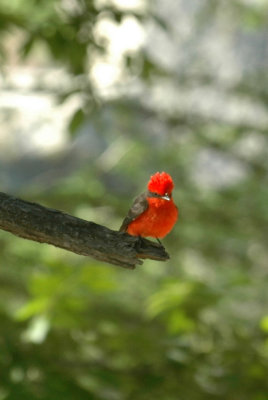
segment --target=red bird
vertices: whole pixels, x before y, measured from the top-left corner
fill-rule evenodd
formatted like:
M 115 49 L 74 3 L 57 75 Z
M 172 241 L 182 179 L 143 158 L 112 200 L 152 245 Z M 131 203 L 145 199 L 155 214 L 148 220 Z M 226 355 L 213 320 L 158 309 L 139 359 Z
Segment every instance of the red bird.
M 123 222 L 120 228 L 120 231 L 129 233 L 130 235 L 146 237 L 161 238 L 165 237 L 172 229 L 178 218 L 178 209 L 174 203 L 172 197 L 172 191 L 174 187 L 173 181 L 170 175 L 165 172 L 158 172 L 151 176 L 147 186 L 148 190 L 140 195 L 134 200 L 133 204 Z

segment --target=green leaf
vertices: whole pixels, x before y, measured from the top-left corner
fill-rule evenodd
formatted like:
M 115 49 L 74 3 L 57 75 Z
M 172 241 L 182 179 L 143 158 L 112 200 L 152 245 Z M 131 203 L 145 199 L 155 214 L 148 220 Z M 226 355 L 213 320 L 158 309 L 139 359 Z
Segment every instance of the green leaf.
M 265 316 L 261 319 L 260 323 L 260 327 L 263 331 L 268 333 L 268 315 L 266 316 Z
M 47 309 L 49 305 L 49 298 L 47 298 L 41 297 L 43 298 L 38 298 L 31 301 L 27 303 L 16 312 L 15 317 L 16 319 L 21 320 L 26 320 L 32 317 L 32 316 L 44 313 Z
M 78 109 L 73 116 L 70 122 L 69 126 L 69 130 L 72 136 L 75 136 L 78 132 L 78 128 L 81 126 L 85 119 L 85 115 L 82 109 Z
M 188 296 L 192 293 L 193 287 L 192 283 L 182 282 L 171 282 L 166 284 L 156 293 L 151 296 L 148 301 L 147 308 L 147 315 L 152 318 L 165 311 L 180 306 Z

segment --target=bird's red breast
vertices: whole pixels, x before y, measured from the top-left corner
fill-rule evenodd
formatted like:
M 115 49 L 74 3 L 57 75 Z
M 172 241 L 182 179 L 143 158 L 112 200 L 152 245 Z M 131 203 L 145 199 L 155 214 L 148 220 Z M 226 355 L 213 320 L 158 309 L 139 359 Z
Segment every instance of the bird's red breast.
M 165 237 L 172 229 L 178 218 L 178 210 L 172 199 L 169 201 L 157 198 L 147 198 L 149 206 L 138 218 L 134 220 L 129 224 L 127 228 L 127 232 L 132 235 L 137 236 L 160 238 Z
M 174 184 L 170 175 L 165 172 L 160 173 L 158 172 L 150 178 L 148 185 L 148 191 L 137 197 L 134 202 L 119 231 L 124 231 L 135 236 L 162 238 L 170 232 L 178 218 L 178 209 L 174 203 L 172 197 L 172 191 L 174 187 Z

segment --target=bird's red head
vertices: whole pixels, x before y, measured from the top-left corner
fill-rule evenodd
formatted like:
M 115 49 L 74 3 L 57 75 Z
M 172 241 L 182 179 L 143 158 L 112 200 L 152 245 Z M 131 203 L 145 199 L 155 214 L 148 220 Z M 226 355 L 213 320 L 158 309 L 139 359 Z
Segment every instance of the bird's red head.
M 168 173 L 164 172 L 158 173 L 160 172 L 158 172 L 153 175 L 152 175 L 148 184 L 148 190 L 151 192 L 156 193 L 162 196 L 166 194 L 171 194 L 174 187 L 174 185 L 173 181 L 171 177 Z

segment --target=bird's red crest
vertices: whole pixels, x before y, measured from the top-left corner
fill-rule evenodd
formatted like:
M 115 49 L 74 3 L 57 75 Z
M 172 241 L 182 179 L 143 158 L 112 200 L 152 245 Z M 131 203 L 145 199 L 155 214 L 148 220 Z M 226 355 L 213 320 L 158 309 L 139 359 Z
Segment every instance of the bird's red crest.
M 173 181 L 171 177 L 168 173 L 164 172 L 158 173 L 160 172 L 158 172 L 153 175 L 152 175 L 148 184 L 148 190 L 151 192 L 155 192 L 158 194 L 163 195 L 166 193 L 171 194 L 172 191 L 174 187 Z

